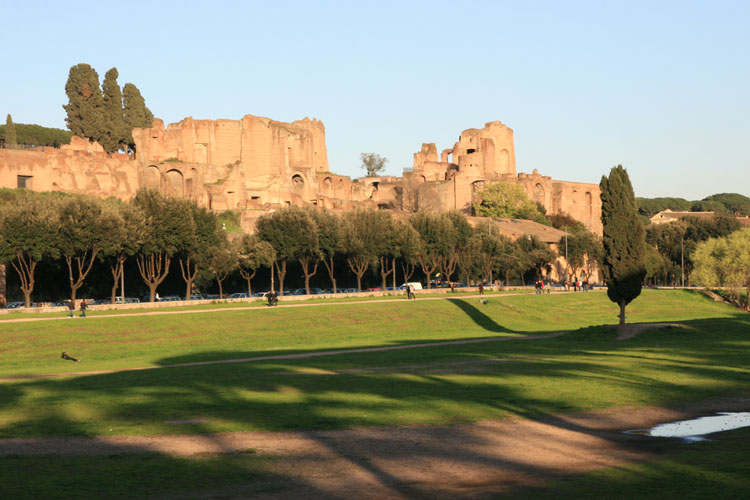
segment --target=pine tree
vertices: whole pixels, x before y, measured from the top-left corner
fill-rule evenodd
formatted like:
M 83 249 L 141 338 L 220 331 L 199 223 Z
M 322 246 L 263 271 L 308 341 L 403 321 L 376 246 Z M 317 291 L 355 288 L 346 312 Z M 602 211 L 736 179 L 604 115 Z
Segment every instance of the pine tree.
M 17 138 L 15 126 L 13 122 L 10 114 L 8 114 L 6 119 L 5 136 L 5 141 L 6 147 L 13 148 L 17 147 Z
M 63 106 L 67 113 L 66 123 L 71 131 L 76 135 L 100 142 L 110 128 L 97 72 L 88 64 L 82 63 L 71 67 L 65 89 L 70 103 Z
M 619 165 L 611 169 L 609 177 L 603 176 L 600 183 L 602 204 L 603 240 L 604 251 L 603 270 L 608 289 L 608 298 L 620 306 L 619 325 L 625 325 L 625 307 L 640 294 L 644 277 L 646 273 L 644 261 L 645 249 L 645 232 L 638 218 L 634 194 L 627 171 Z
M 118 150 L 120 145 L 129 143 L 130 130 L 125 123 L 123 113 L 122 93 L 117 82 L 118 74 L 117 69 L 113 67 L 105 74 L 105 78 L 102 85 L 104 106 L 108 117 L 107 124 L 109 128 L 106 132 L 102 140 L 102 145 L 107 152 L 113 152 Z
M 154 117 L 150 110 L 146 107 L 144 98 L 141 96 L 140 92 L 136 86 L 130 83 L 126 83 L 123 88 L 123 94 L 124 120 L 127 127 L 128 133 L 127 141 L 131 147 L 135 146 L 130 132 L 133 128 L 140 127 L 152 127 Z

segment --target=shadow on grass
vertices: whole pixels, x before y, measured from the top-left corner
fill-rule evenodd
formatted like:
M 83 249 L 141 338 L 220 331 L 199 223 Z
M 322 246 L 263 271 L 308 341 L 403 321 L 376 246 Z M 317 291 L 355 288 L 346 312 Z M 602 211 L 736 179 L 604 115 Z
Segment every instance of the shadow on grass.
M 340 477 L 365 476 L 372 491 L 409 498 L 440 498 L 432 485 L 410 481 L 393 469 L 381 465 L 385 459 L 414 464 L 443 459 L 447 454 L 466 467 L 555 478 L 560 472 L 551 466 L 516 462 L 484 450 L 485 439 L 461 426 L 446 434 L 435 427 L 416 429 L 417 441 L 408 445 L 395 429 L 374 429 L 352 440 L 323 430 L 411 424 L 447 424 L 510 416 L 534 419 L 552 427 L 609 440 L 621 447 L 642 448 L 649 438 L 620 436 L 588 426 L 567 417 L 567 412 L 611 404 L 597 392 L 620 391 L 642 402 L 657 404 L 714 396 L 717 388 L 734 393 L 750 386 L 749 315 L 688 321 L 691 330 L 657 329 L 625 342 L 614 341 L 615 332 L 607 328 L 589 327 L 562 337 L 526 342 L 505 342 L 457 345 L 442 344 L 431 349 L 367 353 L 351 351 L 345 356 L 219 364 L 0 384 L 0 405 L 7 410 L 23 403 L 31 412 L 22 419 L 6 420 L 0 426 L 1 436 L 99 436 L 109 434 L 198 434 L 224 457 L 199 473 L 198 461 L 158 454 L 151 461 L 170 473 L 148 476 L 148 497 L 156 493 L 194 493 L 221 482 L 237 488 L 237 497 L 266 488 L 302 498 L 352 498 L 340 478 L 341 489 L 326 490 L 312 479 L 287 476 L 264 464 L 232 458 L 237 449 L 220 432 L 248 429 L 273 431 L 302 430 L 304 439 L 312 448 L 290 458 L 303 470 L 316 464 L 347 464 Z M 11 457 L 2 467 L 13 467 L 15 481 L 0 485 L 0 496 L 8 498 L 101 498 L 101 491 L 56 496 L 52 484 L 37 482 L 25 497 L 18 484 L 46 474 L 60 481 L 89 481 L 84 474 L 57 466 L 54 458 Z M 135 491 L 140 460 L 109 458 L 100 462 L 99 476 L 120 478 Z M 450 300 L 480 326 L 492 333 L 513 333 L 464 300 Z M 257 352 L 203 352 L 159 360 L 163 366 L 203 359 L 254 357 Z M 483 361 L 510 360 L 482 366 L 480 373 L 450 372 L 454 361 Z M 101 450 L 105 457 L 151 451 L 143 446 L 109 445 Z M 110 493 L 109 498 L 129 498 L 127 488 Z M 385 367 L 389 370 L 354 372 L 353 367 Z M 196 423 L 173 426 L 168 421 L 196 419 Z M 434 374 L 433 368 L 443 365 L 450 371 Z M 614 402 L 631 403 L 613 395 Z M 459 492 L 450 498 L 464 498 Z

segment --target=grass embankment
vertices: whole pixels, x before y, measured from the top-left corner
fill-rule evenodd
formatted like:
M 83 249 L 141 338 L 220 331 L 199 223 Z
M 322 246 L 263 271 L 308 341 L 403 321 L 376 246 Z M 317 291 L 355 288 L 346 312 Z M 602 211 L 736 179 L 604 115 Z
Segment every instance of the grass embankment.
M 476 299 L 402 302 L 190 314 L 2 324 L 0 376 L 54 373 L 69 370 L 114 369 L 266 355 L 461 339 L 518 336 L 570 330 L 569 335 L 548 339 L 459 345 L 292 360 L 186 367 L 0 383 L 0 437 L 21 437 L 82 435 L 202 433 L 227 431 L 331 428 L 370 425 L 447 424 L 516 415 L 531 418 L 563 412 L 629 405 L 661 405 L 747 391 L 750 386 L 750 315 L 688 291 L 646 291 L 628 309 L 629 322 L 679 322 L 690 328 L 660 328 L 626 341 L 615 341 L 616 331 L 595 325 L 615 323 L 617 308 L 602 294 L 495 297 L 485 306 Z M 10 457 L 0 461 L 0 476 L 19 478 L 2 485 L 0 493 L 16 498 L 95 498 L 101 491 L 81 470 L 89 469 L 105 484 L 114 478 L 123 485 L 108 498 L 131 498 L 163 492 L 196 491 L 210 484 L 246 483 L 248 493 L 267 483 L 247 477 L 262 473 L 264 460 L 251 454 L 183 459 L 163 456 L 115 455 L 105 459 L 78 457 L 65 464 L 52 457 Z M 725 480 L 733 493 L 748 487 L 748 480 L 726 456 L 746 461 L 742 441 L 700 444 L 649 466 L 635 466 L 576 477 L 592 491 L 600 491 L 599 481 L 612 482 L 628 499 L 678 478 L 684 491 L 701 491 L 701 483 Z M 554 498 L 579 498 L 586 490 L 561 483 Z M 58 359 L 63 350 L 83 359 L 78 365 Z M 204 422 L 179 426 L 166 421 L 201 418 Z M 30 488 L 28 477 L 50 477 L 50 482 L 36 481 Z

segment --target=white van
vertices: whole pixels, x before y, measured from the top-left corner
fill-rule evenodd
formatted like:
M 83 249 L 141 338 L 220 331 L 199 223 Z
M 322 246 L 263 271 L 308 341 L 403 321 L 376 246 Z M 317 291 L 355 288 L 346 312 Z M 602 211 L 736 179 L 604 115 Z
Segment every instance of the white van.
M 411 285 L 412 286 L 414 290 L 422 290 L 423 288 L 421 282 L 409 282 L 403 284 L 398 288 L 401 290 L 405 290 L 407 285 Z

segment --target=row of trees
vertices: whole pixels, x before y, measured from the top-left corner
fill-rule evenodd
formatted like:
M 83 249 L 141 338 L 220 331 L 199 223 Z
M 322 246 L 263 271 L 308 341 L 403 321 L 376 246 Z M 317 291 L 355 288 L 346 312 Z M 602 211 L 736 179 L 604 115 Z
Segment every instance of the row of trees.
M 473 228 L 462 213 L 417 213 L 404 220 L 395 219 L 389 211 L 353 210 L 339 215 L 314 209 L 288 207 L 260 217 L 254 235 L 238 233 L 227 235 L 216 215 L 189 200 L 163 197 L 156 191 L 140 190 L 129 203 L 114 199 L 102 200 L 85 196 L 17 190 L 4 192 L 0 202 L 0 262 L 11 262 L 28 306 L 35 287 L 35 270 L 40 261 L 62 259 L 67 270 L 71 298 L 74 298 L 96 263 L 108 265 L 112 279 L 111 297 L 114 301 L 126 259 L 133 258 L 151 299 L 172 268 L 179 268 L 185 287 L 185 298 L 190 296 L 197 281 L 216 280 L 221 294 L 223 280 L 237 271 L 247 283 L 248 293 L 252 292 L 251 281 L 261 267 L 271 268 L 272 287 L 283 291 L 289 263 L 299 263 L 308 293 L 311 279 L 321 269 L 325 269 L 334 290 L 343 262 L 353 274 L 361 291 L 367 271 L 379 274 L 381 285 L 409 281 L 417 271 L 423 273 L 428 285 L 435 276 L 448 281 L 492 280 L 498 275 L 506 282 L 529 273 L 540 277 L 557 256 L 546 244 L 532 237 L 523 237 L 515 241 L 497 233 L 492 224 Z M 567 242 L 569 260 L 577 265 L 594 265 L 601 245 L 592 234 L 569 234 Z M 583 253 L 594 257 L 584 261 Z
M 637 205 L 639 214 L 647 218 L 652 216 L 661 211 L 669 209 L 673 211 L 710 211 L 740 216 L 750 215 L 750 198 L 746 196 L 736 193 L 722 193 L 709 196 L 701 200 L 690 201 L 683 198 L 666 197 L 654 198 L 636 198 Z
M 67 114 L 66 121 L 69 129 L 73 134 L 99 142 L 106 151 L 111 153 L 121 149 L 135 149 L 131 132 L 134 127 L 152 127 L 154 115 L 145 105 L 145 101 L 137 87 L 131 83 L 126 83 L 122 89 L 117 82 L 118 72 L 116 68 L 111 68 L 106 74 L 101 88 L 98 74 L 90 65 L 82 63 L 71 67 L 65 88 L 69 103 L 63 106 Z
M 723 237 L 711 238 L 698 244 L 692 256 L 696 264 L 694 272 L 697 281 L 706 286 L 714 286 L 729 287 L 736 303 L 744 307 L 746 311 L 750 312 L 750 229 L 744 229 Z M 741 292 L 744 287 L 745 291 L 743 301 Z
M 8 148 L 13 148 L 20 145 L 25 146 L 45 146 L 58 147 L 64 144 L 69 144 L 73 132 L 55 128 L 44 127 L 32 124 L 28 124 L 14 123 L 9 113 L 6 118 L 6 125 L 0 125 L 0 146 Z

